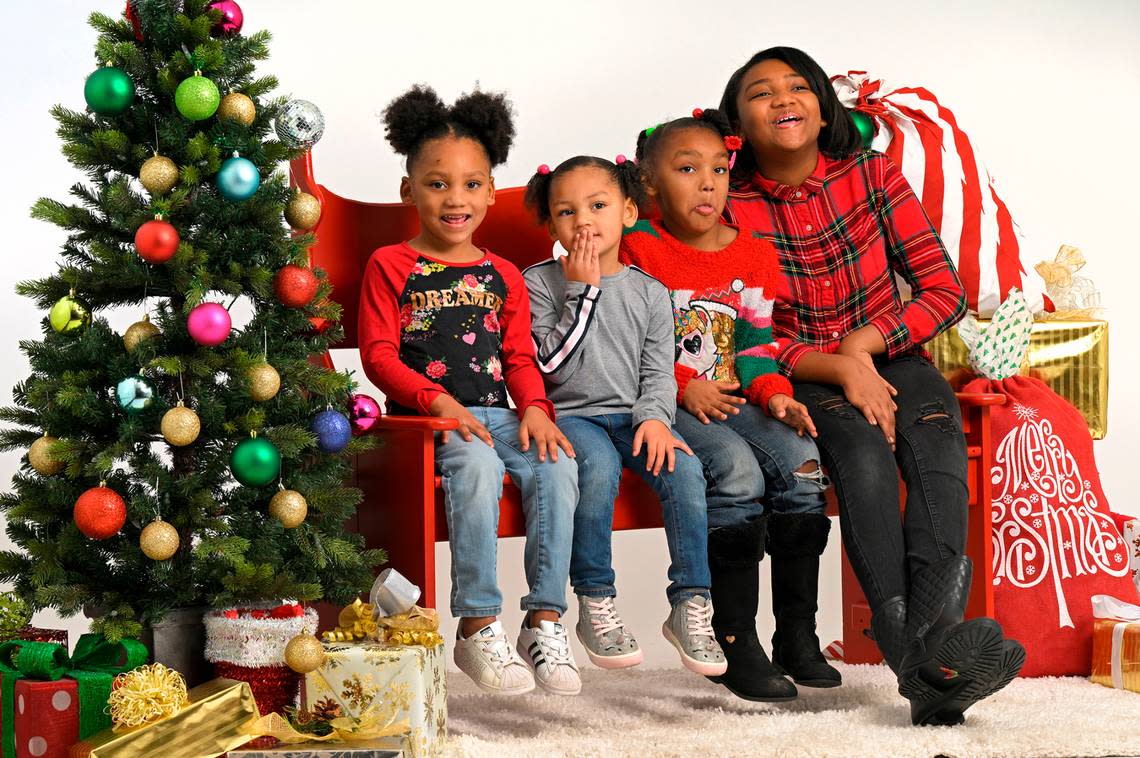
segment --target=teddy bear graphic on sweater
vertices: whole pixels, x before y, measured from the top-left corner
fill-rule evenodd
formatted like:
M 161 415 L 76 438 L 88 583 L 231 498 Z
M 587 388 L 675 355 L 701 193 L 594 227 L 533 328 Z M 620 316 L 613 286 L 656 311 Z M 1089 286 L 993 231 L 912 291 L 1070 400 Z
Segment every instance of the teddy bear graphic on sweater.
M 722 302 L 706 299 L 691 300 L 682 293 L 676 292 L 674 296 L 675 362 L 694 370 L 697 378 L 717 381 L 736 382 L 733 330 L 738 309 Z

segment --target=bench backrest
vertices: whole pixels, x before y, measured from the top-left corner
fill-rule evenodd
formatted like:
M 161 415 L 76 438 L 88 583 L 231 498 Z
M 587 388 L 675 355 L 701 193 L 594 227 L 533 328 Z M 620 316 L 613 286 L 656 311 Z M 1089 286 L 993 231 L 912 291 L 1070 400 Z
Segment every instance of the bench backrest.
M 345 338 L 336 348 L 356 348 L 359 298 L 362 276 L 371 254 L 379 247 L 404 241 L 415 236 L 419 230 L 415 208 L 398 203 L 368 203 L 341 197 L 315 181 L 310 152 L 292 162 L 293 181 L 300 189 L 317 197 L 321 204 L 321 218 L 315 230 L 316 243 L 311 249 L 311 263 L 324 269 L 333 287 L 332 299 L 342 306 Z M 523 204 L 524 187 L 496 190 L 496 199 L 474 237 L 474 242 L 509 260 L 521 269 L 550 256 L 552 242 L 545 227 L 538 225 L 533 215 Z

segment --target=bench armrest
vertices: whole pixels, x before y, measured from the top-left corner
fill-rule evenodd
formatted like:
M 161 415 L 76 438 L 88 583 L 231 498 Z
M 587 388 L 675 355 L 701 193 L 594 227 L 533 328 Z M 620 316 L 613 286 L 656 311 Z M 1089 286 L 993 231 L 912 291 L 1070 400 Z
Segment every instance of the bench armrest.
M 1007 399 L 1004 395 L 992 393 L 967 393 L 959 392 L 955 395 L 961 406 L 992 406 L 1003 405 Z

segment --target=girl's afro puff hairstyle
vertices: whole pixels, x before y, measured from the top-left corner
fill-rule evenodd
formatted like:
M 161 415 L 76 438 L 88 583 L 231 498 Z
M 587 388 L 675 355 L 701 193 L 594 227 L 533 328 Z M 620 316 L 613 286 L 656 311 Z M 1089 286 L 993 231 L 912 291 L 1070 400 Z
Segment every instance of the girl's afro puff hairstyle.
M 691 128 L 706 129 L 723 139 L 733 133 L 728 119 L 722 111 L 711 108 L 709 109 L 694 109 L 693 115 L 672 120 L 641 131 L 637 139 L 636 154 L 639 164 L 647 166 L 656 158 L 661 146 L 669 134 Z
M 383 113 L 387 140 L 397 152 L 406 156 L 409 169 L 427 142 L 445 136 L 473 139 L 483 146 L 492 167 L 502 164 L 506 159 L 515 134 L 511 105 L 504 94 L 478 91 L 460 96 L 452 106 L 448 107 L 430 86 L 416 85 L 390 103 Z
M 545 224 L 551 222 L 550 199 L 550 191 L 555 179 L 576 169 L 589 167 L 601 169 L 606 172 L 622 193 L 623 198 L 632 200 L 639 209 L 643 208 L 647 200 L 647 193 L 642 178 L 640 168 L 632 161 L 619 156 L 617 162 L 594 156 L 580 155 L 565 160 L 553 170 L 543 165 L 528 182 L 524 198 L 525 203 L 536 215 L 540 224 Z

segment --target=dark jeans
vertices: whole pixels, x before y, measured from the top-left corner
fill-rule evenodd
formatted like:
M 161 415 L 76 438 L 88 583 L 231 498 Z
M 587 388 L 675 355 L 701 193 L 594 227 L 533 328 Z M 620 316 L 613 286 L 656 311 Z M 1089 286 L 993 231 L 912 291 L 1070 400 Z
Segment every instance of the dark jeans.
M 872 425 L 847 400 L 839 386 L 797 382 L 794 397 L 808 407 L 818 431 L 817 444 L 839 500 L 842 537 L 852 566 L 873 612 L 885 599 L 906 594 L 910 577 L 921 567 L 964 552 L 967 520 L 967 460 L 959 405 L 950 387 L 932 363 L 915 355 L 878 363 L 879 373 L 898 390 L 896 421 L 896 451 L 892 452 L 880 428 Z M 900 520 L 898 474 L 900 470 L 907 489 L 905 517 Z

